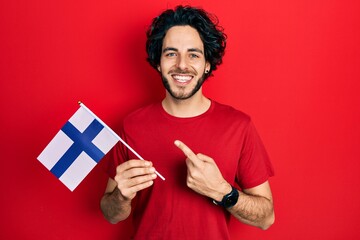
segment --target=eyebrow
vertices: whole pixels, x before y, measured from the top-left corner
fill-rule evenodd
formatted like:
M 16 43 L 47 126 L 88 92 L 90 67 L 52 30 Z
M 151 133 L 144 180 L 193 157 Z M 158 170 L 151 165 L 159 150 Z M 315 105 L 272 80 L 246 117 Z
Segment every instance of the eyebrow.
M 177 48 L 171 47 L 168 47 L 164 48 L 162 52 L 164 53 L 168 51 L 173 51 L 177 52 L 178 50 Z M 197 48 L 190 48 L 186 51 L 191 52 L 197 52 L 203 54 L 203 51 L 201 49 Z

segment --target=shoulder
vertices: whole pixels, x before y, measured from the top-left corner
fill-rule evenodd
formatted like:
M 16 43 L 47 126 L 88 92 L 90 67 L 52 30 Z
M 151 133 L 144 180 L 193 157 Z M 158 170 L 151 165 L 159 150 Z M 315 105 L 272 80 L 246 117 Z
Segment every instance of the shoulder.
M 249 123 L 251 122 L 251 118 L 248 114 L 243 112 L 243 111 L 237 109 L 232 106 L 224 104 L 214 101 L 211 102 L 215 105 L 214 106 L 213 111 L 215 115 L 221 118 L 222 118 L 222 120 L 228 119 L 230 121 L 239 121 L 245 123 Z
M 155 102 L 157 103 L 152 103 L 144 106 L 134 111 L 129 114 L 124 118 L 123 123 L 125 125 L 131 123 L 137 123 L 140 121 L 145 121 L 149 119 L 149 117 L 153 117 L 159 114 L 156 113 L 160 113 L 161 107 L 161 103 Z

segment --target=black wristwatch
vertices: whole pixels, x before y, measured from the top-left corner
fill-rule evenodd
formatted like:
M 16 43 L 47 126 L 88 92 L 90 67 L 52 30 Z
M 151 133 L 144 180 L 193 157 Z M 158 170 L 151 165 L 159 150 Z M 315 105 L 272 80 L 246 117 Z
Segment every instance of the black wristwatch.
M 221 206 L 225 208 L 229 208 L 233 206 L 237 203 L 239 196 L 238 190 L 232 186 L 232 189 L 230 193 L 226 194 L 223 198 L 221 202 L 214 200 L 213 201 L 214 204 Z

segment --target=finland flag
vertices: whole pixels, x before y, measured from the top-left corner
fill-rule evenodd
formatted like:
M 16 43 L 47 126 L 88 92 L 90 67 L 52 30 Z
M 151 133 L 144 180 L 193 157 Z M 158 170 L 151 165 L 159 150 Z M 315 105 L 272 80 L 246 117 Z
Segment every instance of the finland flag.
M 77 187 L 80 183 L 113 146 L 119 141 L 118 136 L 87 108 L 82 103 L 79 108 L 75 113 L 65 124 L 38 157 L 38 160 L 49 170 L 66 186 L 72 191 Z

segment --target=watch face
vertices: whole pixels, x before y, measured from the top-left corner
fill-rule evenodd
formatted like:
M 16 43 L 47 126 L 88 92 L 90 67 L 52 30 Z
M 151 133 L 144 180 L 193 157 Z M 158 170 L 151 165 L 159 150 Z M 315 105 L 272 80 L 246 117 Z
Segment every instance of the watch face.
M 238 198 L 238 194 L 233 194 L 229 196 L 225 199 L 224 203 L 224 207 L 227 208 L 234 206 L 237 202 Z
M 232 187 L 232 191 L 228 194 L 224 196 L 221 202 L 216 202 L 216 204 L 224 207 L 227 208 L 234 206 L 237 203 L 239 195 L 238 190 L 236 188 Z

